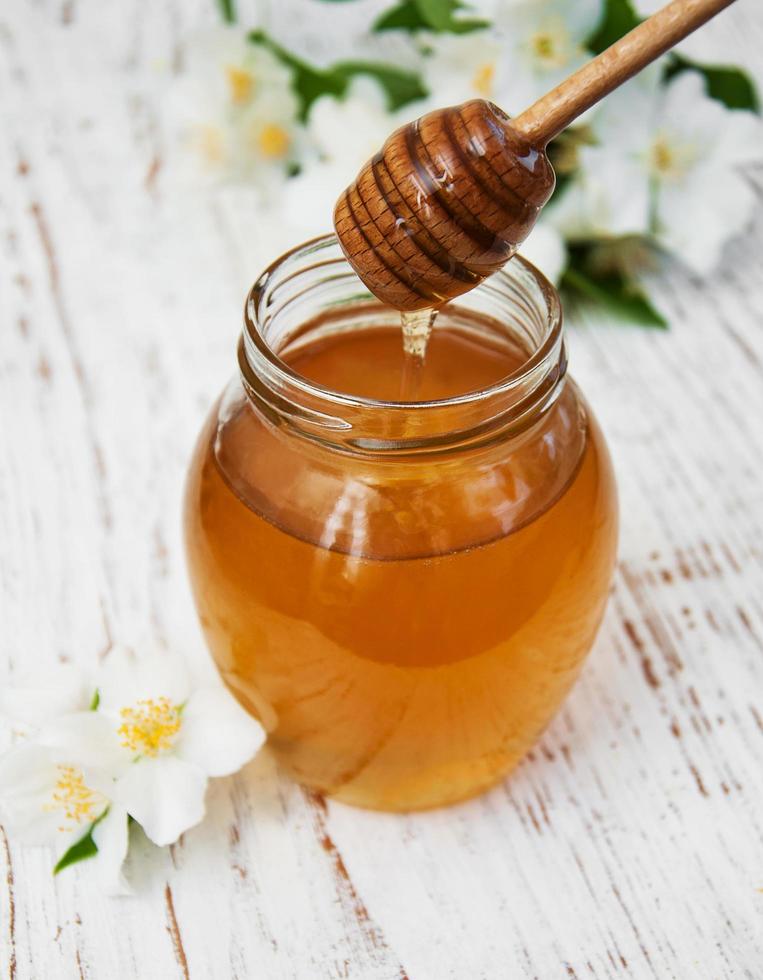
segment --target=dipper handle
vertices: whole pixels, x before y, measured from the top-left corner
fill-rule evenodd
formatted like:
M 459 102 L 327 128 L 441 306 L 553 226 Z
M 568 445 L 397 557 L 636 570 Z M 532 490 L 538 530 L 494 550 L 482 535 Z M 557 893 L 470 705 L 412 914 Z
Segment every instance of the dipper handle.
M 735 0 L 674 0 L 640 24 L 578 70 L 523 112 L 512 120 L 512 127 L 535 146 L 543 147 L 584 112 L 731 4 Z

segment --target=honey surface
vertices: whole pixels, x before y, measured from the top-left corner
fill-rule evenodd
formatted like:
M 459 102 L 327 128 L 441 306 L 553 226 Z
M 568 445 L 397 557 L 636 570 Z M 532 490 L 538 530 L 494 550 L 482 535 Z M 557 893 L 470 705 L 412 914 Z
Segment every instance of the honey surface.
M 409 358 L 423 359 L 406 353 L 397 331 L 380 328 L 356 333 L 338 334 L 316 343 L 286 359 L 292 368 L 306 377 L 336 391 L 379 400 L 397 400 L 401 393 L 401 378 Z M 472 337 L 456 330 L 435 329 L 426 345 L 426 358 L 422 365 L 416 396 L 421 401 L 444 399 L 488 387 L 516 371 L 526 359 L 526 353 L 516 344 L 491 342 L 483 337 Z

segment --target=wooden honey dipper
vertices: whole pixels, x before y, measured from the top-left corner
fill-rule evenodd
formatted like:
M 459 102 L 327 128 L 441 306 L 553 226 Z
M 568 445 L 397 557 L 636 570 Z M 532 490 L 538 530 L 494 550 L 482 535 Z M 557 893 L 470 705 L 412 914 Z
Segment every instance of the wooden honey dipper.
M 470 289 L 503 266 L 532 230 L 540 210 L 554 190 L 555 176 L 545 151 L 547 144 L 584 112 L 730 4 L 734 0 L 674 0 L 582 67 L 513 120 L 492 103 L 479 99 L 431 112 L 392 133 L 378 154 L 364 166 L 354 183 L 341 195 L 334 212 L 335 230 L 346 256 L 365 285 L 383 302 L 403 311 L 436 307 Z

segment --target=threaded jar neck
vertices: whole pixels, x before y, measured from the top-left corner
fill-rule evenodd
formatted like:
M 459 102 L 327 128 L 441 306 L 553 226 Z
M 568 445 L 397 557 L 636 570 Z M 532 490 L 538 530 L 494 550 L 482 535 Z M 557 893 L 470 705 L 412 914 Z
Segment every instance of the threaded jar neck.
M 407 402 L 374 400 L 328 389 L 294 372 L 279 355 L 312 323 L 318 337 L 322 321 L 336 331 L 399 323 L 399 314 L 380 303 L 361 283 L 346 259 L 335 236 L 327 235 L 298 246 L 274 262 L 254 283 L 245 303 L 243 332 L 239 346 L 239 365 L 246 394 L 275 424 L 288 426 L 303 436 L 344 451 L 398 455 L 444 452 L 510 437 L 524 431 L 547 412 L 561 392 L 567 368 L 559 297 L 552 285 L 528 261 L 517 255 L 507 266 L 447 308 L 448 318 L 478 314 L 488 316 L 529 352 L 521 368 L 487 388 L 436 401 Z

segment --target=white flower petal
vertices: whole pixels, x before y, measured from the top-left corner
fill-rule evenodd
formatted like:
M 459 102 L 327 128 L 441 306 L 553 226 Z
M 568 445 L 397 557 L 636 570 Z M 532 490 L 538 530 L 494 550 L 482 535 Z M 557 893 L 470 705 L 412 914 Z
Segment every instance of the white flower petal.
M 14 683 L 4 684 L 0 687 L 0 715 L 13 721 L 35 728 L 58 715 L 87 709 L 94 693 L 94 687 L 84 672 L 74 665 L 61 664 L 14 679 Z
M 112 647 L 96 674 L 96 682 L 99 693 L 99 711 L 109 710 L 120 707 L 126 700 L 130 702 L 140 696 L 136 688 L 135 673 L 136 657 L 132 650 L 120 644 Z
M 646 234 L 649 229 L 650 191 L 647 173 L 638 161 L 609 148 L 585 147 L 580 152 L 581 168 L 573 180 L 544 212 L 544 220 L 559 230 L 565 238 L 572 241 L 596 237 L 614 237 L 627 234 Z
M 204 800 L 207 780 L 205 773 L 199 768 L 171 755 L 165 755 L 154 758 L 144 758 L 130 766 L 127 771 L 115 784 L 112 798 L 123 807 L 142 827 L 147 836 L 157 845 L 162 846 L 172 843 L 185 831 L 202 820 L 205 810 Z
M 754 207 L 754 194 L 734 166 L 763 158 L 763 129 L 760 121 L 750 113 L 727 109 L 719 102 L 706 96 L 703 78 L 697 72 L 687 71 L 676 76 L 666 87 L 649 148 L 659 147 L 666 162 L 653 172 L 656 180 L 656 229 L 660 242 L 675 253 L 697 272 L 705 274 L 717 263 L 724 243 L 746 225 Z M 655 162 L 648 150 L 644 157 L 644 165 Z
M 378 84 L 370 78 L 361 76 L 352 82 L 343 98 L 339 99 L 329 96 L 320 97 L 312 105 L 307 125 L 308 134 L 321 158 L 341 174 L 340 183 L 343 188 L 355 177 L 360 167 L 374 154 L 378 151 L 388 136 L 400 123 L 400 118 L 387 112 L 384 95 Z
M 116 647 L 111 650 L 96 677 L 96 681 L 100 695 L 99 712 L 113 713 L 142 699 L 166 697 L 174 703 L 182 703 L 189 695 L 191 686 L 188 667 L 180 657 L 154 644 L 142 648 L 142 654 L 139 658 L 130 650 L 124 647 Z
M 747 225 L 752 218 L 756 203 L 755 194 L 742 177 L 731 170 L 707 168 L 697 172 L 688 183 L 674 187 L 667 185 L 661 190 L 658 202 L 660 221 L 659 240 L 699 274 L 706 274 L 718 263 L 724 244 Z
M 684 71 L 673 78 L 665 89 L 660 115 L 660 129 L 668 134 L 671 141 L 695 146 L 699 160 L 731 163 L 750 163 L 763 160 L 763 121 L 754 113 L 742 110 L 729 110 L 719 100 L 707 96 L 704 78 L 696 71 Z
M 502 46 L 491 32 L 480 31 L 463 35 L 434 34 L 427 39 L 428 54 L 422 61 L 422 69 L 425 85 L 431 93 L 432 109 L 476 98 L 486 98 L 500 102 L 502 76 L 500 66 L 503 52 Z
M 603 0 L 576 0 L 572 3 L 567 0 L 553 0 L 545 5 L 555 12 L 564 22 L 573 40 L 579 44 L 586 42 L 600 25 L 604 11 L 604 5 Z
M 348 184 L 347 168 L 330 162 L 317 162 L 305 168 L 299 175 L 288 181 L 284 189 L 283 205 L 271 215 L 264 215 L 263 220 L 271 219 L 270 224 L 287 223 L 291 231 L 291 241 L 305 240 L 329 232 L 331 225 L 331 206 Z M 271 228 L 262 229 L 266 238 L 271 239 Z
M 725 112 L 719 136 L 716 159 L 731 164 L 759 164 L 763 159 L 763 121 L 760 116 L 750 111 L 735 110 Z
M 291 81 L 291 72 L 265 46 L 251 44 L 247 39 L 247 32 L 236 26 L 228 26 L 202 30 L 188 38 L 185 47 L 186 68 L 181 85 L 187 97 L 187 109 L 189 113 L 199 112 L 199 103 L 215 104 L 219 107 L 230 105 L 231 91 L 228 73 L 230 69 L 246 71 L 252 75 L 251 97 L 257 98 L 275 88 L 289 88 Z
M 130 753 L 121 746 L 112 720 L 99 711 L 87 711 L 59 718 L 43 728 L 39 734 L 39 742 L 51 749 L 54 756 L 60 763 L 75 764 L 84 768 L 98 769 L 115 774 L 130 763 Z
M 55 841 L 60 820 L 58 815 L 47 809 L 58 775 L 58 769 L 49 750 L 37 744 L 24 742 L 13 747 L 0 759 L 0 812 L 2 823 L 11 835 L 30 844 L 50 844 Z
M 624 156 L 605 148 L 585 147 L 581 152 L 581 180 L 587 199 L 587 204 L 594 228 L 605 234 L 618 235 L 646 233 L 649 229 L 650 209 L 650 186 L 647 172 L 640 162 L 629 156 Z
M 199 689 L 192 694 L 183 711 L 181 730 L 175 748 L 177 756 L 199 767 L 209 776 L 224 776 L 235 772 L 251 759 L 262 746 L 266 737 L 263 727 L 243 709 L 233 696 L 223 687 Z
M 496 23 L 504 45 L 503 82 L 497 86 L 495 101 L 510 113 L 515 114 L 523 110 L 590 58 L 583 44 L 599 24 L 603 7 L 601 0 L 576 0 L 573 4 L 566 0 L 522 0 L 504 4 L 497 14 Z
M 567 254 L 563 238 L 556 228 L 545 222 L 539 222 L 526 240 L 520 247 L 520 254 L 532 263 L 553 283 L 557 283 L 565 266 Z
M 496 12 L 495 21 L 502 34 L 509 40 L 529 37 L 538 32 L 551 22 L 556 23 L 566 31 L 575 42 L 580 43 L 586 40 L 597 26 L 601 18 L 603 7 L 602 0 L 575 0 L 574 4 L 566 0 L 505 0 Z
M 753 163 L 763 159 L 763 122 L 755 113 L 742 110 L 729 110 L 719 101 L 708 96 L 703 77 L 695 71 L 684 71 L 674 77 L 666 88 L 660 120 L 662 128 L 680 142 L 692 144 L 698 148 L 701 159 L 732 164 Z
M 594 222 L 590 213 L 587 192 L 580 177 L 576 177 L 544 208 L 544 221 L 553 225 L 566 240 L 573 241 L 591 236 Z
M 34 742 L 24 742 L 14 745 L 0 760 L 0 799 L 12 795 L 28 795 L 45 792 L 56 781 L 50 777 L 56 770 L 56 764 L 49 749 Z
M 186 71 L 173 87 L 168 104 L 167 128 L 176 133 L 168 148 L 168 158 L 172 173 L 172 184 L 204 181 L 235 182 L 264 195 L 279 191 L 287 178 L 289 164 L 299 158 L 303 129 L 297 118 L 299 104 L 291 85 L 292 72 L 263 45 L 250 43 L 244 30 L 233 26 L 220 31 L 207 31 L 188 42 Z
M 101 888 L 107 895 L 119 895 L 130 894 L 132 890 L 129 886 L 122 872 L 122 867 L 126 858 L 129 844 L 129 835 L 128 816 L 125 808 L 113 803 L 104 818 L 98 822 L 92 832 L 93 839 L 98 849 L 94 862 Z
M 590 126 L 601 147 L 623 154 L 630 153 L 643 153 L 647 148 L 656 128 L 658 115 L 664 102 L 664 90 L 661 86 L 662 66 L 658 64 L 650 67 L 612 93 L 596 107 L 590 118 Z
M 717 149 L 716 144 L 725 115 L 728 112 L 719 101 L 706 97 L 703 77 L 695 71 L 684 71 L 674 77 L 663 90 L 663 98 L 660 108 L 660 130 L 667 133 L 670 140 L 694 145 L 702 157 L 712 154 Z
M 12 836 L 29 844 L 55 846 L 57 853 L 61 854 L 86 831 L 88 821 L 84 817 L 78 822 L 67 819 L 61 806 L 54 806 L 53 796 L 61 775 L 61 766 L 57 763 L 55 752 L 45 746 L 30 741 L 14 746 L 0 761 L 0 812 L 3 824 Z M 92 820 L 99 816 L 108 802 L 104 798 L 90 816 Z

